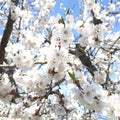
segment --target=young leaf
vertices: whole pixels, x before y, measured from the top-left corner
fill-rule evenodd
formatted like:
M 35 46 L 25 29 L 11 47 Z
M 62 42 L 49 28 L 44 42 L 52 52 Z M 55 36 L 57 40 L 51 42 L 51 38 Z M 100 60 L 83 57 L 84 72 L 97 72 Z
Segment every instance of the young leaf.
M 13 41 L 10 37 L 10 42 L 13 43 Z
M 75 81 L 76 79 L 74 71 L 73 73 L 68 72 L 69 75 L 72 80 Z
M 59 21 L 59 25 L 60 23 L 65 24 L 64 19 L 62 16 L 61 19 L 59 19 L 58 23 Z
M 67 15 L 71 14 L 71 10 L 69 8 L 66 13 L 66 15 Z

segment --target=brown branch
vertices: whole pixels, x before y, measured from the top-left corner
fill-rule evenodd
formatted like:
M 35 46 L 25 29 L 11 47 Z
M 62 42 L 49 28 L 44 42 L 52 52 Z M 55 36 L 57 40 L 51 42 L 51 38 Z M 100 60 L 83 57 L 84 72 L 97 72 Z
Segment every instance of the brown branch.
M 14 65 L 4 65 L 0 64 L 0 68 L 14 68 L 16 66 Z
M 12 20 L 11 17 L 11 13 L 9 12 L 8 18 L 4 32 L 1 40 L 0 47 L 0 64 L 3 64 L 4 59 L 5 55 L 5 49 L 9 40 L 11 34 L 13 29 L 13 23 L 16 22 Z M 19 0 L 15 0 L 14 2 L 17 7 L 18 1 Z M 0 73 L 4 72 L 3 71 L 2 67 L 1 69 L 0 67 Z
M 64 78 L 59 81 L 53 84 L 52 85 L 51 87 L 53 88 L 59 85 L 65 81 L 65 78 Z
M 107 14 L 112 14 L 117 15 L 115 14 L 120 14 L 120 12 L 110 12 Z
M 0 68 L 15 68 L 16 66 L 14 64 L 12 65 L 7 64 L 3 65 L 5 64 L 0 64 Z M 46 61 L 44 62 L 37 61 L 39 62 L 35 62 L 34 64 L 38 64 L 43 65 L 48 63 Z
M 39 64 L 44 65 L 42 64 L 47 64 L 47 62 L 46 61 L 42 62 L 38 61 L 33 64 Z
M 103 23 L 101 19 L 97 19 L 95 16 L 95 14 L 93 10 L 91 10 L 91 13 L 93 17 L 93 24 L 95 25 L 102 24 Z
M 87 69 L 91 74 L 93 77 L 94 75 L 94 71 L 97 71 L 96 67 L 93 65 L 90 59 L 86 54 L 83 48 L 78 44 L 76 44 L 76 55 L 80 60 L 82 63 Z
M 116 43 L 120 40 L 120 35 L 114 42 L 109 49 L 112 49 Z

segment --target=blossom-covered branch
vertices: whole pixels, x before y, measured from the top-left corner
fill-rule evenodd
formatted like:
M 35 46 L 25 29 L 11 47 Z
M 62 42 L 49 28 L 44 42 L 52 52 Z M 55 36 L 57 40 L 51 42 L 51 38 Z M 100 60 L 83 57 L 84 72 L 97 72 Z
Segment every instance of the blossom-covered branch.
M 13 8 L 12 9 L 12 5 L 11 6 L 10 11 L 8 17 L 8 18 L 4 32 L 1 40 L 0 47 L 0 64 L 2 64 L 4 60 L 5 56 L 5 49 L 9 40 L 11 34 L 13 29 L 13 25 L 15 21 L 12 17 L 12 15 L 13 13 L 11 12 L 15 12 L 11 10 L 15 8 Z M 16 0 L 11 3 L 12 4 L 13 4 L 13 6 L 17 6 L 18 2 L 18 0 Z M 0 67 L 0 72 L 1 74 L 2 70 Z
M 1 117 L 5 115 L 9 119 L 34 120 L 73 120 L 73 119 L 78 120 L 87 119 L 91 120 L 95 119 L 95 113 L 102 114 L 108 119 L 112 120 L 120 117 L 120 69 L 120 34 L 118 26 L 120 23 L 120 17 L 119 10 L 120 2 L 118 1 L 107 4 L 102 1 L 94 0 L 79 0 L 77 6 L 72 10 L 63 4 L 57 5 L 59 1 L 53 0 L 30 0 L 32 1 L 24 0 L 19 1 L 17 0 L 6 0 L 2 1 L 0 0 L 0 26 L 2 26 L 3 32 L 0 36 L 0 110 Z M 59 6 L 62 12 L 56 13 L 56 7 Z M 74 12 L 78 6 L 80 13 L 76 16 L 77 12 Z M 70 2 L 77 2 L 74 0 Z M 65 14 L 63 14 L 64 10 Z

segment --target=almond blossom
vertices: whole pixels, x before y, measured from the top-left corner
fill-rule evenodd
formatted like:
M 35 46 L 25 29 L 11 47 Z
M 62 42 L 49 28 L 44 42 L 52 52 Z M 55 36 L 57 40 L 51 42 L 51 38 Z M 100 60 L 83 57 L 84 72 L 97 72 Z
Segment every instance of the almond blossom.
M 23 1 L 15 0 L 0 0 L 0 25 L 1 29 L 0 42 L 0 117 L 4 116 L 9 119 L 34 120 L 85 120 L 89 119 L 90 120 L 95 119 L 95 113 L 101 114 L 106 116 L 106 119 L 120 119 L 120 59 L 120 34 L 118 26 L 120 25 L 119 21 L 120 17 L 119 7 L 120 1 L 112 2 L 108 4 L 103 1 L 89 0 L 79 0 L 76 6 L 79 10 L 79 13 L 76 17 L 72 9 L 67 7 L 64 2 L 59 4 L 57 0 L 21 0 Z M 56 10 L 58 6 L 61 11 Z

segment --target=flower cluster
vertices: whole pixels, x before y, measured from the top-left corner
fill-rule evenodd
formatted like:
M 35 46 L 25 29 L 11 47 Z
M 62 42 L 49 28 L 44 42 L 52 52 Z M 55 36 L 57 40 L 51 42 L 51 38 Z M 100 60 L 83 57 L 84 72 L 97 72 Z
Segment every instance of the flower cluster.
M 0 58 L 0 108 L 5 108 L 6 116 L 9 119 L 34 120 L 64 120 L 71 120 L 94 119 L 94 112 L 108 116 L 108 119 L 115 119 L 116 117 L 120 117 L 120 66 L 120 31 L 115 28 L 115 24 L 119 24 L 120 14 L 117 10 L 119 10 L 120 2 L 113 3 L 109 3 L 107 7 L 104 3 L 97 3 L 93 0 L 84 0 L 78 5 L 81 5 L 81 13 L 76 17 L 66 7 L 66 14 L 64 15 L 57 14 L 51 17 L 51 13 L 57 1 L 53 0 L 31 0 L 31 2 L 25 0 L 19 1 L 17 6 L 17 0 L 0 0 L 0 25 L 5 26 L 4 37 L 0 36 Z M 5 27 L 6 21 L 9 27 Z M 10 25 L 14 22 L 13 26 Z
M 1 101 L 5 101 L 3 102 L 7 103 L 12 100 L 12 99 L 16 92 L 16 90 L 15 86 L 11 85 L 11 83 L 7 74 L 2 74 L 4 75 L 0 76 L 0 97 Z

